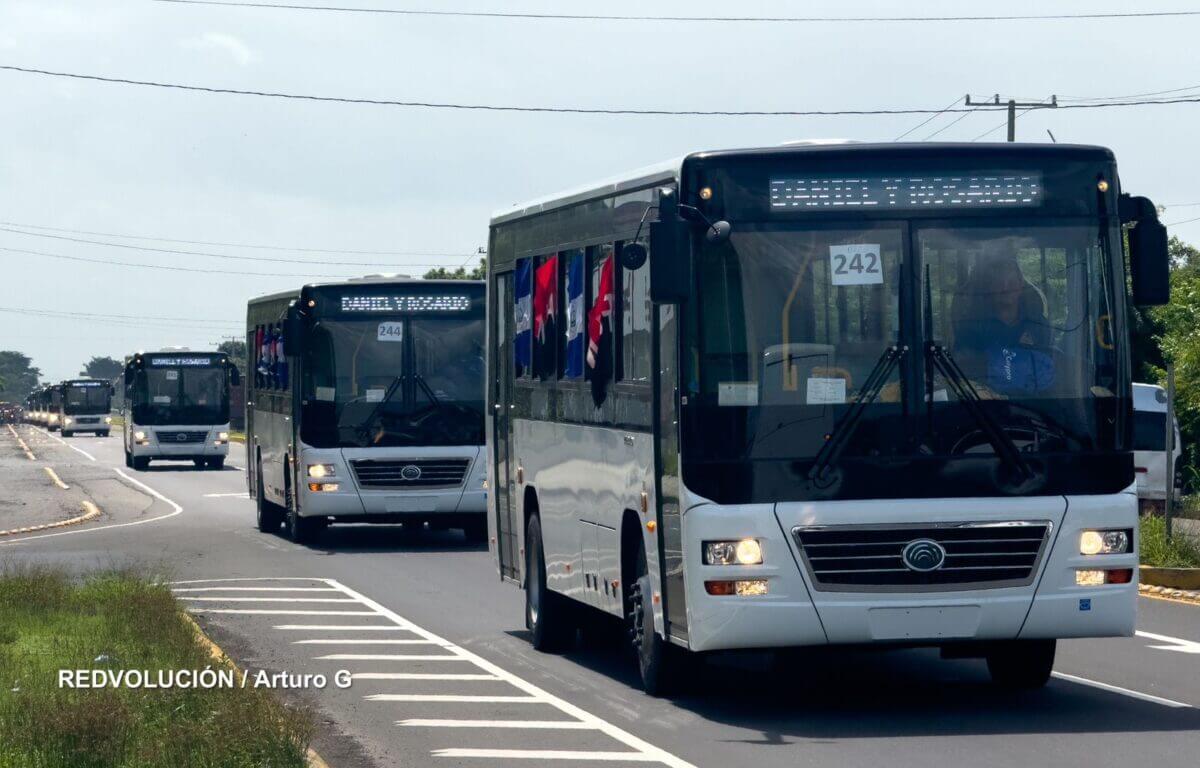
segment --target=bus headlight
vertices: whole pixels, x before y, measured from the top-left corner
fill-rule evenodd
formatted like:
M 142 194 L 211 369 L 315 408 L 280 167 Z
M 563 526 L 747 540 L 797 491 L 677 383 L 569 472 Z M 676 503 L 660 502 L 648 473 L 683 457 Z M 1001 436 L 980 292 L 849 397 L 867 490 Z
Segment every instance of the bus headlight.
M 331 464 L 309 464 L 307 467 L 307 475 L 311 478 L 322 478 L 335 476 L 335 467 Z
M 140 431 L 135 431 L 133 436 L 136 441 L 145 441 L 147 438 L 147 433 Z
M 63 424 L 65 425 L 69 425 L 72 423 L 72 419 L 69 417 L 64 417 L 63 420 Z
M 1115 530 L 1086 530 L 1081 532 L 1079 550 L 1081 555 L 1119 554 L 1129 552 L 1131 538 L 1129 530 L 1123 529 Z
M 50 414 L 49 419 L 50 423 L 55 423 L 57 422 L 59 418 L 57 414 Z
M 220 431 L 217 436 L 217 440 L 221 442 L 228 441 L 229 437 L 229 433 L 224 431 Z
M 105 417 L 104 421 L 107 425 L 112 423 L 112 418 L 111 416 L 106 416 L 108 417 Z
M 761 543 L 756 539 L 748 538 L 737 541 L 707 541 L 703 543 L 704 563 L 708 565 L 753 565 L 762 564 L 763 560 Z

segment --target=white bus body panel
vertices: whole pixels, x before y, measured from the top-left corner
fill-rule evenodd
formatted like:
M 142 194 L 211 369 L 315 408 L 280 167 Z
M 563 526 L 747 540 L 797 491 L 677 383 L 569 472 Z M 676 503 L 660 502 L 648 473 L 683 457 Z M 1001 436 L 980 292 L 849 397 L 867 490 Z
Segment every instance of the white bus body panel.
M 1134 459 L 1138 499 L 1161 501 L 1166 499 L 1166 450 L 1156 451 L 1134 450 Z M 1156 385 L 1133 383 L 1135 412 L 1167 413 L 1165 389 Z M 1177 421 L 1174 427 L 1174 447 L 1175 465 L 1179 466 L 1182 453 L 1180 432 Z
M 1075 568 L 1097 566 L 1097 559 L 1078 555 L 1079 534 L 1083 528 L 1106 527 L 1137 528 L 1136 498 L 1131 488 L 1122 493 L 1096 496 L 954 499 L 871 500 L 738 505 L 717 505 L 702 500 L 686 510 L 683 520 L 689 647 L 696 651 L 797 646 L 819 644 L 920 643 L 1027 638 L 1126 636 L 1134 631 L 1137 584 L 1076 587 Z M 797 527 L 822 526 L 922 524 L 1048 520 L 1053 525 L 1032 582 L 1026 586 L 974 589 L 954 588 L 920 592 L 901 586 L 892 591 L 823 591 L 816 588 L 791 530 Z M 701 561 L 701 541 L 757 536 L 765 550 L 763 566 L 706 566 Z M 768 595 L 761 597 L 711 596 L 704 589 L 705 579 L 764 578 L 770 583 Z M 1104 566 L 1137 568 L 1136 542 L 1131 554 L 1104 556 Z
M 229 440 L 218 441 L 219 433 L 230 433 L 230 423 L 218 425 L 163 425 L 145 426 L 127 421 L 124 430 L 126 445 L 133 457 L 138 458 L 173 460 L 188 460 L 196 458 L 212 458 L 229 456 Z M 175 436 L 200 433 L 205 434 L 202 440 L 186 442 L 177 441 Z M 139 444 L 132 435 L 139 430 L 147 435 L 145 445 Z

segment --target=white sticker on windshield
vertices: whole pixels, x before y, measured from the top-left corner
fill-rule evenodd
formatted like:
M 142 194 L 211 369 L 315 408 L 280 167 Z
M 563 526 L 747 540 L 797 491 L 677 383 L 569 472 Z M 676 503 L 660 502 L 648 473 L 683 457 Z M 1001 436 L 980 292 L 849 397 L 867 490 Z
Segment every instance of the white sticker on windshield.
M 335 387 L 317 386 L 314 389 L 314 399 L 318 401 L 329 402 L 334 402 L 336 399 L 336 391 Z
M 157 404 L 171 404 L 171 397 L 166 395 L 155 395 L 153 398 L 153 402 Z
M 378 327 L 377 336 L 377 340 L 385 342 L 399 342 L 403 341 L 403 322 L 381 322 Z
M 846 400 L 846 381 L 842 378 L 819 378 L 811 377 L 807 379 L 806 396 L 806 403 L 812 405 L 837 404 L 844 404 Z
M 383 402 L 386 393 L 386 389 L 378 388 L 380 389 L 368 389 L 365 393 L 365 402 Z
M 758 388 L 755 382 L 718 382 L 718 406 L 758 406 Z
M 165 373 L 165 379 L 169 381 L 175 381 L 179 379 L 179 371 L 175 370 L 166 370 Z
M 832 284 L 836 286 L 882 284 L 883 274 L 879 244 L 830 245 L 830 272 Z

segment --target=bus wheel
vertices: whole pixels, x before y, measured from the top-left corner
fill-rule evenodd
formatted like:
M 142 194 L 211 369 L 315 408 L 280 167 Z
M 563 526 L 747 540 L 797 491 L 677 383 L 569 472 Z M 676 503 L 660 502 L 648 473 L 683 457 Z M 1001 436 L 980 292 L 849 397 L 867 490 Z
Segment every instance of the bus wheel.
M 257 524 L 260 531 L 266 533 L 274 533 L 278 532 L 282 519 L 279 508 L 265 499 L 262 470 L 259 463 L 256 474 L 256 492 Z
M 73 433 L 69 431 L 63 431 L 62 430 L 61 435 L 63 438 L 72 437 Z
M 201 469 L 201 470 L 205 468 L 206 464 L 205 460 L 202 458 L 192 459 L 196 469 Z
M 209 469 L 218 470 L 223 470 L 225 460 L 224 457 L 209 457 L 206 462 Z
M 473 544 L 486 543 L 488 531 L 486 518 L 481 517 L 477 520 L 472 520 L 464 525 L 463 530 L 467 542 Z
M 125 467 L 132 467 L 132 456 L 131 452 L 126 448 L 124 452 L 125 460 Z
M 648 695 L 659 696 L 669 694 L 677 688 L 684 669 L 691 660 L 689 651 L 673 646 L 657 632 L 652 604 L 652 586 L 648 571 L 644 549 L 639 549 L 636 573 L 638 577 L 630 589 L 628 614 L 630 638 L 637 657 L 643 688 Z
M 151 460 L 147 457 L 135 457 L 132 458 L 132 468 L 138 471 L 144 471 L 148 469 Z
M 1056 639 L 1047 640 L 1008 641 L 998 645 L 986 654 L 986 661 L 993 684 L 999 687 L 1011 690 L 1031 690 L 1041 688 L 1047 683 L 1052 670 L 1056 652 Z
M 571 608 L 566 597 L 547 589 L 544 550 L 539 517 L 535 515 L 530 518 L 526 535 L 526 626 L 531 631 L 533 648 L 545 652 L 553 652 L 567 649 L 573 641 L 575 628 L 571 620 Z

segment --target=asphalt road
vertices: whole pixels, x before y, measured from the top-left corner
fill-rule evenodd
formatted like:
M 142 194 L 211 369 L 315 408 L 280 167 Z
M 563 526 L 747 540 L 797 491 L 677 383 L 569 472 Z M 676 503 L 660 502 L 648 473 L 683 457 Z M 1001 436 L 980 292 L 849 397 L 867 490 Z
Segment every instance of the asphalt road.
M 686 696 L 652 699 L 638 690 L 635 670 L 616 637 L 597 637 L 563 657 L 533 652 L 523 625 L 523 595 L 500 580 L 488 551 L 465 544 L 458 532 L 412 534 L 390 527 L 333 527 L 316 546 L 302 547 L 257 530 L 242 470 L 197 471 L 189 464 L 159 464 L 140 474 L 124 468 L 118 438 L 76 437 L 65 442 L 32 427 L 17 428 L 39 462 L 98 506 L 103 514 L 78 526 L 0 539 L 0 560 L 57 562 L 80 570 L 131 564 L 164 573 L 206 629 L 245 669 L 330 674 L 343 669 L 354 675 L 352 688 L 284 693 L 316 708 L 323 727 L 314 746 L 333 768 L 357 766 L 520 766 L 654 763 L 679 767 L 802 766 L 1123 766 L 1197 766 L 1200 753 L 1200 607 L 1140 598 L 1137 637 L 1060 642 L 1055 679 L 1041 692 L 1014 696 L 991 689 L 981 661 L 942 661 L 932 651 L 815 651 L 781 670 L 766 655 L 750 654 L 711 662 Z M 50 499 L 64 490 L 48 483 L 17 490 Z M 19 450 L 4 449 L 5 462 L 31 461 Z

